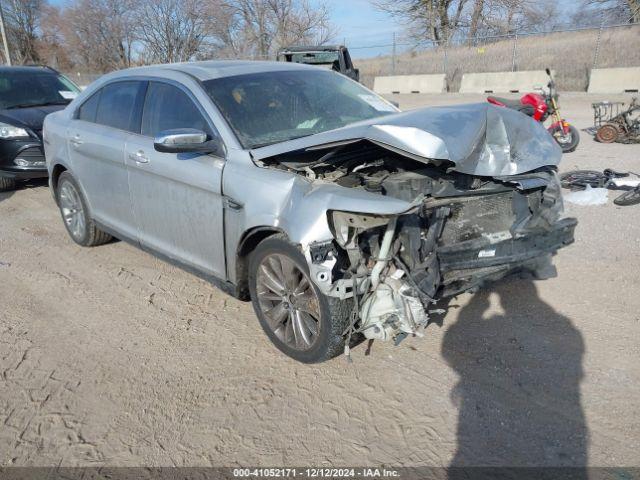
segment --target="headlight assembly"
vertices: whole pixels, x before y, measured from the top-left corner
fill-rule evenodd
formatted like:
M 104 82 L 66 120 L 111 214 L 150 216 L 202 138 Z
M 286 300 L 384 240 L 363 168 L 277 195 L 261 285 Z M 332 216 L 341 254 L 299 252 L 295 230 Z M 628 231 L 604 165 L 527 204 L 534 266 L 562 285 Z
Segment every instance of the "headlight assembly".
M 29 137 L 28 133 L 25 129 L 8 124 L 0 122 L 0 139 L 7 139 L 22 138 Z
M 353 248 L 355 239 L 358 233 L 362 231 L 381 226 L 387 225 L 389 221 L 389 217 L 385 216 L 361 214 L 357 213 L 338 211 L 328 211 L 328 223 L 336 241 L 342 248 Z

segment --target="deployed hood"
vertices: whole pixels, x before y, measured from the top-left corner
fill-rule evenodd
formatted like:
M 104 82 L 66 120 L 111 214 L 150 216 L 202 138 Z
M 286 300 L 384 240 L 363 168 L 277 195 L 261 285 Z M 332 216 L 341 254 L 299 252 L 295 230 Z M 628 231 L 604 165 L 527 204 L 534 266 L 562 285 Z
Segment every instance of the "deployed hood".
M 16 126 L 29 128 L 33 130 L 38 131 L 42 129 L 44 118 L 49 114 L 64 109 L 67 105 L 51 105 L 49 106 L 32 107 L 9 109 L 0 109 L 0 122 L 8 123 Z
M 452 169 L 458 172 L 481 176 L 505 176 L 523 173 L 545 166 L 555 166 L 560 162 L 562 151 L 546 130 L 539 123 L 519 112 L 485 103 L 439 107 L 432 107 L 380 117 L 341 128 L 253 150 L 252 155 L 256 161 L 299 150 L 330 148 L 338 144 L 352 141 L 367 140 L 422 161 L 445 160 L 453 163 Z

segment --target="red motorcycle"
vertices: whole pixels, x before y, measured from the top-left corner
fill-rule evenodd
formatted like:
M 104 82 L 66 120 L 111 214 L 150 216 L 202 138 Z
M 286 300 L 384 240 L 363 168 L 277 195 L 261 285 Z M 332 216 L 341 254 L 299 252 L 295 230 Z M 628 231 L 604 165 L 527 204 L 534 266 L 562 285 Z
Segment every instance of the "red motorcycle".
M 486 98 L 492 104 L 509 108 L 519 111 L 531 117 L 535 120 L 542 123 L 546 121 L 549 117 L 552 117 L 552 123 L 547 129 L 559 145 L 564 153 L 572 152 L 577 148 L 580 139 L 578 130 L 567 122 L 561 117 L 558 102 L 558 95 L 555 82 L 550 70 L 547 67 L 546 72 L 550 79 L 547 86 L 548 90 L 542 89 L 540 93 L 527 93 L 519 100 L 514 100 L 491 96 Z

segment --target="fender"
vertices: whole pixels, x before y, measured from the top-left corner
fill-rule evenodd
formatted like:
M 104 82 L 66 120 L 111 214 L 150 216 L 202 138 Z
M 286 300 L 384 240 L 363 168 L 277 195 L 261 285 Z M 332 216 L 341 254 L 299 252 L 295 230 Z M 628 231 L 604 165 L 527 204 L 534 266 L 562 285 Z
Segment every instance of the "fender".
M 541 123 L 548 109 L 545 99 L 542 95 L 535 93 L 528 93 L 521 98 L 521 103 L 527 105 L 527 104 L 533 106 L 535 111 L 533 119 Z

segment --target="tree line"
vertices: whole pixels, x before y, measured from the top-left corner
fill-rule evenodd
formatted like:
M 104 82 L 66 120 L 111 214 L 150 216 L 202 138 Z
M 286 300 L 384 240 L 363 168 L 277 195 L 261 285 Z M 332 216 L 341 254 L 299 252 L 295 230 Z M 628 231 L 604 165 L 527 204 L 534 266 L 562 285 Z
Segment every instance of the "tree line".
M 53 5 L 46 0 L 3 0 L 2 5 L 11 56 L 14 64 L 44 63 L 65 71 L 79 70 L 98 73 L 149 63 L 165 63 L 212 58 L 247 58 L 272 59 L 279 48 L 293 44 L 326 43 L 334 34 L 327 7 L 321 2 L 311 3 L 307 0 L 70 0 L 62 6 Z
M 47 0 L 1 0 L 12 61 L 16 64 L 44 63 L 65 71 L 79 71 L 100 73 L 141 64 L 174 62 L 215 58 L 240 58 L 273 59 L 278 49 L 295 44 L 323 44 L 333 39 L 337 33 L 330 20 L 330 10 L 323 0 L 68 0 L 61 6 L 52 4 Z M 417 45 L 426 42 L 471 42 L 477 38 L 516 33 L 554 30 L 560 26 L 595 26 L 605 23 L 640 23 L 640 0 L 580 0 L 569 4 L 555 0 L 369 0 L 373 6 L 400 20 L 407 36 Z
M 401 20 L 406 27 L 408 36 L 416 43 L 427 42 L 445 43 L 470 41 L 474 39 L 513 34 L 519 32 L 543 32 L 555 30 L 560 28 L 596 26 L 600 24 L 611 24 L 640 23 L 640 0 L 581 0 L 573 2 L 564 2 L 557 0 L 371 0 L 376 7 Z

